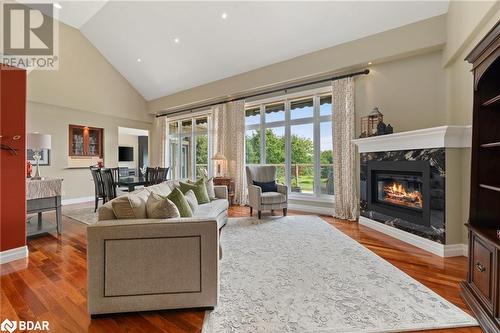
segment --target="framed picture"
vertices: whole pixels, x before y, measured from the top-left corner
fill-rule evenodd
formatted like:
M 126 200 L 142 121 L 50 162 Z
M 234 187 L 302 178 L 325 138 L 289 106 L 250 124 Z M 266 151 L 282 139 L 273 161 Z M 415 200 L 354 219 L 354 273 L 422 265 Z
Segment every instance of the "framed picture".
M 41 153 L 41 160 L 40 158 L 39 165 L 42 166 L 49 166 L 50 164 L 50 150 L 48 149 L 43 149 Z M 32 165 L 36 165 L 36 161 L 33 157 L 34 155 L 34 151 L 30 149 L 27 149 L 27 161 L 29 161 Z

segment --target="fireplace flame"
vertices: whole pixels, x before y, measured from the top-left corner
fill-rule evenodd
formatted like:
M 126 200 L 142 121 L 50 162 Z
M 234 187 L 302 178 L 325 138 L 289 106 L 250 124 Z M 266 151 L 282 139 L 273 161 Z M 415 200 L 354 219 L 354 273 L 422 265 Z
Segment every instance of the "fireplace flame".
M 401 184 L 395 182 L 390 185 L 384 186 L 385 200 L 391 203 L 405 206 L 419 208 L 423 208 L 423 202 L 422 195 L 420 191 L 406 191 L 405 187 Z

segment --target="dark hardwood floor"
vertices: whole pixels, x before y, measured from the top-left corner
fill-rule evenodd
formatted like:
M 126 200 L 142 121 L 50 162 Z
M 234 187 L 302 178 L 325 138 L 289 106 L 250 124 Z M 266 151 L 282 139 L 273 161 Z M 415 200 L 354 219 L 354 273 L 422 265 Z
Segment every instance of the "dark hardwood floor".
M 1 320 L 8 318 L 12 320 L 48 320 L 50 324 L 50 332 L 162 332 L 174 333 L 200 332 L 203 320 L 204 310 L 157 311 L 114 315 L 91 320 L 86 311 L 86 246 L 85 225 L 63 216 L 64 233 L 59 238 L 51 235 L 33 239 L 28 242 L 29 252 L 29 260 L 20 260 L 1 265 Z M 459 294 L 459 282 L 466 277 L 466 257 L 441 258 L 358 224 L 334 219 L 327 216 L 321 216 L 325 221 L 346 234 L 456 305 L 469 312 Z M 429 332 L 477 333 L 482 332 L 479 327 L 470 328 L 424 331 Z M 250 209 L 241 207 L 231 207 L 230 217 L 248 216 Z M 43 216 L 49 220 L 55 217 L 48 213 Z M 302 214 L 291 210 L 290 215 Z

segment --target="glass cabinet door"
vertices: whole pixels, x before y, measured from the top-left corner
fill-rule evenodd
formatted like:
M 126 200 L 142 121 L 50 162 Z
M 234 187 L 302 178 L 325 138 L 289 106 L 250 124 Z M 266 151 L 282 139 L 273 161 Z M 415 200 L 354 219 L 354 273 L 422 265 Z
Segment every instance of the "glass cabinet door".
M 99 128 L 90 128 L 85 126 L 71 125 L 69 127 L 69 156 L 76 156 L 103 157 L 102 145 L 103 135 L 103 129 Z
M 101 134 L 100 129 L 89 129 L 88 146 L 88 155 L 93 156 L 100 156 L 101 138 Z
M 79 128 L 73 127 L 70 131 L 70 135 L 72 139 L 72 140 L 70 155 L 78 156 L 82 156 L 85 154 L 84 147 L 84 141 L 83 128 Z

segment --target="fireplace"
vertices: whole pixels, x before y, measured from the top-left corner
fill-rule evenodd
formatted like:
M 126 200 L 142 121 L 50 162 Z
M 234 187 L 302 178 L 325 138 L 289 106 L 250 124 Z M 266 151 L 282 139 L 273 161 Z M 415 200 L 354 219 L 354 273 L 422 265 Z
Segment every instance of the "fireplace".
M 382 213 L 387 215 L 404 219 L 413 223 L 425 226 L 430 226 L 430 165 L 429 161 L 368 161 L 367 166 L 367 203 L 368 209 Z

